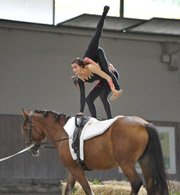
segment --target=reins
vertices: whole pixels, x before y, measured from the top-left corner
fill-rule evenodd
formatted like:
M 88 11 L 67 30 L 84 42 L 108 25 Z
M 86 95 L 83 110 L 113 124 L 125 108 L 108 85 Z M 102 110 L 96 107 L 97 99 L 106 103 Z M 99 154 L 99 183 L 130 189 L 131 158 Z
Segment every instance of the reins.
M 70 139 L 72 138 L 70 137 L 65 137 L 67 138 L 58 139 L 53 141 L 49 141 L 41 143 L 37 143 L 37 142 L 35 143 L 41 147 L 46 148 L 50 148 L 54 149 L 57 147 L 51 146 L 47 146 L 47 145 L 58 142 L 63 141 Z M 29 144 L 31 143 L 27 143 L 25 144 Z

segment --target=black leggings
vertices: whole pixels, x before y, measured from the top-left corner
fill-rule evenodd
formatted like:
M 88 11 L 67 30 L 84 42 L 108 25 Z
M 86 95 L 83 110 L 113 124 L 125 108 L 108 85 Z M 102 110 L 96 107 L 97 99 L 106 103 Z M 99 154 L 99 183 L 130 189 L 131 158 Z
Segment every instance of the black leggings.
M 106 6 L 105 5 L 103 13 L 97 25 L 95 33 L 91 39 L 88 45 L 88 47 L 85 53 L 83 58 L 88 57 L 94 61 L 99 63 L 100 66 L 102 71 L 103 71 L 111 77 L 114 84 L 116 90 L 120 90 L 119 83 L 117 79 L 113 73 L 109 70 L 109 62 L 107 60 L 105 53 L 102 48 L 99 47 L 99 42 L 101 35 L 104 23 L 104 20 L 108 12 L 109 8 L 110 7 Z
M 90 112 L 92 117 L 98 118 L 97 117 L 97 116 L 95 104 L 94 102 L 97 97 L 99 96 L 103 104 L 108 119 L 112 118 L 112 117 L 109 101 L 107 97 L 108 97 L 108 95 L 111 91 L 111 90 L 106 80 L 100 80 L 91 90 L 86 98 L 86 101 Z
M 105 6 L 104 9 L 103 13 L 97 25 L 95 33 L 91 39 L 88 45 L 88 48 L 86 50 L 83 58 L 88 57 L 94 61 L 97 62 L 99 61 L 98 58 L 99 51 L 98 53 L 99 42 L 101 35 L 104 23 L 104 20 L 108 12 L 109 8 L 110 7 Z
M 97 118 L 96 107 L 94 102 L 97 97 L 101 97 L 100 98 L 102 102 L 108 119 L 111 119 L 112 117 L 110 106 L 109 99 L 108 101 L 108 96 L 111 91 L 111 90 L 107 81 L 103 79 L 102 79 L 93 87 L 86 98 L 86 101 L 90 112 L 92 117 L 93 117 Z M 115 70 L 114 69 L 114 74 L 118 80 L 119 76 L 119 75 L 117 71 Z
M 104 51 L 101 47 L 100 49 L 99 47 L 98 52 L 99 50 L 98 54 L 99 64 L 101 64 L 101 67 L 102 71 L 103 71 L 110 76 L 114 84 L 116 90 L 120 90 L 120 88 L 119 84 L 118 79 L 115 74 L 110 71 L 109 66 L 109 62 L 108 62 Z M 117 70 L 116 72 L 115 70 L 116 74 L 118 74 Z

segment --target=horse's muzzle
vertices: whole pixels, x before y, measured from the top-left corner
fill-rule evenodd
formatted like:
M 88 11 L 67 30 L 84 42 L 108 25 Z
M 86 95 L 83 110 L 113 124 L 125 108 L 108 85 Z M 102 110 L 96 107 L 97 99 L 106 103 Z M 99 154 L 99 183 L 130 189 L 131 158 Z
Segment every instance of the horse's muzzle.
M 39 148 L 40 146 L 39 145 L 35 145 L 35 146 L 28 150 L 27 153 L 32 156 L 34 157 L 38 157 L 39 155 Z

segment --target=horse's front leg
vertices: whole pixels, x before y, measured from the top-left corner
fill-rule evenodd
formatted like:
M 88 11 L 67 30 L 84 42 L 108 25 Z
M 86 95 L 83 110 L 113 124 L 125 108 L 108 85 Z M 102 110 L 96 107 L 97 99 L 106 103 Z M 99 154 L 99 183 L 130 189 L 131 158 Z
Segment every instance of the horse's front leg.
M 69 170 L 74 178 L 78 181 L 86 194 L 87 195 L 94 195 L 93 191 L 91 189 L 87 179 L 85 176 L 85 175 L 84 171 L 80 165 L 79 164 L 76 168 L 72 168 Z
M 73 192 L 74 187 L 76 180 L 69 171 L 68 174 L 68 176 L 66 185 L 64 194 L 67 195 L 71 195 Z

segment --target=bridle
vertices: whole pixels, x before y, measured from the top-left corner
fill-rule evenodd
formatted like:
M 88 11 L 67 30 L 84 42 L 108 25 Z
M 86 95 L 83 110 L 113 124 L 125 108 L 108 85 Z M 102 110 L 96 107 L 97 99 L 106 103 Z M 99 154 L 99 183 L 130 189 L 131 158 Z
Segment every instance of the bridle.
M 34 124 L 32 122 L 32 114 L 30 114 L 29 119 L 25 119 L 24 124 L 25 127 L 27 123 L 29 123 L 29 127 L 24 129 L 25 132 L 28 132 L 29 136 L 29 142 L 26 142 L 26 146 L 28 146 L 34 144 L 35 146 L 39 146 L 42 144 L 40 143 L 35 143 L 33 139 L 32 132 L 33 131 L 41 137 L 42 137 L 42 136 L 36 128 Z
M 46 145 L 57 142 L 67 140 L 71 138 L 72 137 L 61 138 L 63 139 L 59 139 L 52 141 L 46 142 L 40 143 L 42 142 L 37 143 L 39 142 L 34 142 L 32 134 L 32 130 L 33 131 L 41 137 L 43 137 L 43 139 L 44 139 L 43 135 L 39 133 L 39 132 L 35 126 L 32 122 L 32 114 L 30 114 L 29 117 L 29 119 L 25 119 L 23 127 L 25 132 L 28 132 L 29 136 L 29 142 L 26 142 L 26 146 L 32 145 L 33 144 L 36 149 L 37 147 L 37 149 L 41 146 L 45 147 L 46 148 L 56 148 L 54 147 L 50 147 L 46 146 Z M 27 123 L 29 123 L 29 127 L 28 128 L 24 128 L 24 125 L 25 127 Z
M 22 127 L 22 131 L 23 129 L 24 131 L 29 133 L 29 142 L 26 142 L 26 146 L 27 146 L 26 148 L 14 154 L 1 159 L 0 158 L 0 162 L 7 160 L 13 157 L 23 153 L 26 152 L 27 152 L 31 155 L 34 156 L 38 156 L 39 150 L 39 149 L 42 145 L 45 148 L 56 148 L 54 147 L 49 147 L 45 145 L 52 143 L 66 140 L 71 139 L 71 137 L 66 137 L 66 138 L 54 140 L 55 141 L 46 142 L 40 143 L 42 142 L 37 143 L 39 142 L 34 142 L 33 140 L 32 131 L 33 131 L 38 134 L 38 135 L 44 139 L 45 137 L 44 138 L 45 133 L 44 135 L 39 133 L 39 132 L 35 126 L 32 122 L 32 112 L 29 116 L 29 119 L 26 118 Z M 26 123 L 29 123 L 29 127 L 28 128 L 26 127 L 27 128 L 24 127 L 28 124 Z

